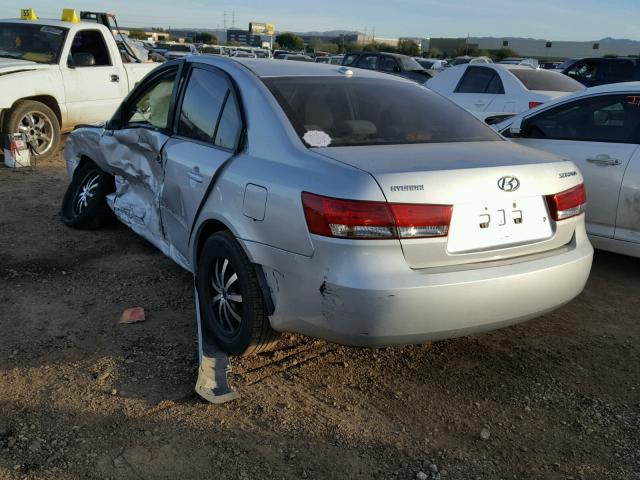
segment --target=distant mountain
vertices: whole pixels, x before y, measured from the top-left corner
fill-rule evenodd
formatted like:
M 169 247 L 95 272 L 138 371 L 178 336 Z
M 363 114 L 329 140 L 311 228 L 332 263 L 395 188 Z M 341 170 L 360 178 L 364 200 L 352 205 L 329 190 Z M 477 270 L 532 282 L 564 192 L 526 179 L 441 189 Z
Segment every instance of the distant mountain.
M 606 37 L 598 41 L 601 44 L 612 44 L 623 45 L 636 46 L 640 46 L 640 41 L 636 40 L 626 39 L 617 39 L 610 37 Z

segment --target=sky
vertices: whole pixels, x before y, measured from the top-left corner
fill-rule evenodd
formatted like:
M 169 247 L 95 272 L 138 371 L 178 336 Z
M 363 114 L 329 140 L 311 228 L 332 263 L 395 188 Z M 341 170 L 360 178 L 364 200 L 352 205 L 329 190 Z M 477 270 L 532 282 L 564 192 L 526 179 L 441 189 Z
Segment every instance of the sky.
M 218 1 L 190 0 L 112 0 L 108 2 L 95 0 L 20 0 L 26 3 L 8 5 L 9 1 L 0 3 L 0 18 L 17 17 L 19 8 L 34 8 L 40 17 L 58 18 L 64 7 L 78 10 L 107 11 L 116 14 L 120 26 L 157 26 L 179 28 L 222 28 L 226 11 L 226 24 L 229 29 L 235 17 L 235 27 L 247 29 L 250 21 L 274 23 L 277 31 L 298 31 L 355 30 L 385 38 L 412 37 L 464 37 L 468 36 L 529 37 L 551 40 L 598 40 L 605 37 L 639 39 L 640 0 L 399 0 L 395 1 L 357 0 L 324 0 L 309 2 L 298 0 L 271 0 L 267 2 L 254 0 Z

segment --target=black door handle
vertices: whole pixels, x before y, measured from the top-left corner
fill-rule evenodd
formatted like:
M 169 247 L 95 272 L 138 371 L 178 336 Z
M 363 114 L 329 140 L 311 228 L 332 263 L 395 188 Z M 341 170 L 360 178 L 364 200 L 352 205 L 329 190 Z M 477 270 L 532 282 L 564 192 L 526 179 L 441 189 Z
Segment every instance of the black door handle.
M 109 77 L 111 78 L 111 82 L 119 82 L 119 76 L 117 74 L 113 74 Z

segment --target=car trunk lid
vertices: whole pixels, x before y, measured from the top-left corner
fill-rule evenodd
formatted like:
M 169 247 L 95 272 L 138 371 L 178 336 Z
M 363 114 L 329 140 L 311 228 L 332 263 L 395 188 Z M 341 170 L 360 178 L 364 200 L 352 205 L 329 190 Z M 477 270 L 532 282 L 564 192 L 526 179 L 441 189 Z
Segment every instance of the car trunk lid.
M 461 143 L 354 147 L 331 147 L 314 149 L 319 153 L 368 172 L 376 179 L 389 203 L 448 205 L 454 206 L 447 237 L 435 238 L 400 238 L 406 261 L 411 268 L 421 268 L 489 261 L 542 252 L 556 248 L 570 241 L 572 234 L 566 229 L 558 229 L 549 215 L 545 197 L 565 190 L 583 181 L 575 166 L 552 155 L 506 142 L 469 142 Z

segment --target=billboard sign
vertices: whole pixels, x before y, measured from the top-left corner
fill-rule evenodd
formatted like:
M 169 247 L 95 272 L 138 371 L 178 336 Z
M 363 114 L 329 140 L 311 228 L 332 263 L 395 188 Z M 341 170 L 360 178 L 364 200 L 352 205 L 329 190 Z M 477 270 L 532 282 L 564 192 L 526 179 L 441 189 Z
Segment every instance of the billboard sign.
M 249 29 L 250 33 L 260 35 L 268 35 L 272 36 L 275 32 L 275 28 L 274 24 L 268 23 L 251 22 L 249 25 Z

